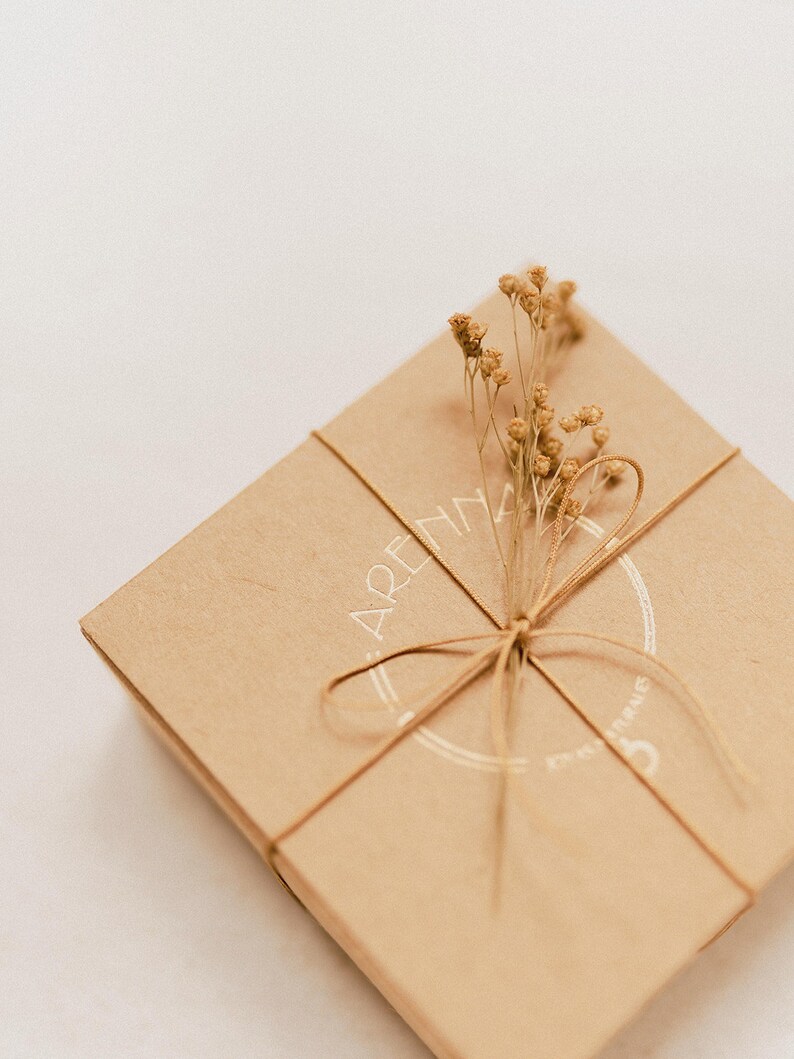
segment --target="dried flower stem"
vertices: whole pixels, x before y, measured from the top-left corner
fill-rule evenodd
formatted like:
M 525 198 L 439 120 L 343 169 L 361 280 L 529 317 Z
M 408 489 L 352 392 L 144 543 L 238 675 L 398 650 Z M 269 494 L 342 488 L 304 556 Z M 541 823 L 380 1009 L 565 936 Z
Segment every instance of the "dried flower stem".
M 552 509 L 557 509 L 565 491 L 565 484 L 575 474 L 580 462 L 573 457 L 585 426 L 593 427 L 593 438 L 599 451 L 608 437 L 608 429 L 599 425 L 604 412 L 596 405 L 582 405 L 578 412 L 560 418 L 559 425 L 566 436 L 565 442 L 548 434 L 555 412 L 546 402 L 550 391 L 540 379 L 547 359 L 557 359 L 582 333 L 582 324 L 571 304 L 576 285 L 566 280 L 550 291 L 546 268 L 535 266 L 524 275 L 504 274 L 499 280 L 499 287 L 509 301 L 520 398 L 506 427 L 507 442 L 497 422 L 497 404 L 501 390 L 510 384 L 510 373 L 503 365 L 504 354 L 499 349 L 482 347 L 487 328 L 465 314 L 457 314 L 448 321 L 464 360 L 464 387 L 471 418 L 489 522 L 505 574 L 509 613 L 512 619 L 528 613 L 535 601 L 539 572 L 543 567 L 541 540 L 553 521 Z M 506 551 L 494 512 L 486 469 L 485 450 L 493 433 L 511 473 L 514 499 Z M 619 472 L 604 470 L 602 478 L 593 477 L 589 492 L 583 502 L 568 497 L 565 514 L 571 521 L 560 541 L 566 538 L 578 518 L 604 484 Z M 528 318 L 528 349 L 522 350 L 518 313 L 519 306 Z M 478 418 L 478 379 L 481 383 L 485 410 L 484 424 Z M 532 523 L 531 547 L 527 530 Z
M 526 407 L 527 399 L 527 389 L 524 377 L 517 325 L 516 302 L 516 296 L 514 295 L 510 299 L 512 316 L 513 332 L 516 358 L 517 362 L 522 391 Z
M 507 562 L 505 558 L 493 510 L 483 455 L 483 450 L 489 427 L 487 422 L 481 443 L 477 443 L 478 456 L 483 486 L 483 494 L 485 498 L 487 511 L 493 535 L 501 562 L 504 568 L 507 569 Z M 466 366 L 466 373 L 469 378 L 470 411 L 475 438 L 476 440 L 479 434 L 477 425 L 476 406 L 473 376 L 469 374 L 468 366 Z M 492 418 L 492 407 L 489 401 L 489 423 Z

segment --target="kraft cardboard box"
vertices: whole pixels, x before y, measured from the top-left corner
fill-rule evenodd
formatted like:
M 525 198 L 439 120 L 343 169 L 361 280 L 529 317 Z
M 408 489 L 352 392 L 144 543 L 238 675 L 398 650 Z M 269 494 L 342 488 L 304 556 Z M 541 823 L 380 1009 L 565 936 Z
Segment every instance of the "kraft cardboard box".
M 302 901 L 437 1054 L 478 1059 L 578 1059 L 595 1054 L 669 979 L 752 903 L 755 895 L 791 857 L 794 839 L 792 664 L 781 633 L 792 603 L 792 521 L 789 501 L 601 325 L 589 318 L 586 332 L 553 379 L 557 405 L 567 408 L 592 400 L 606 407 L 618 448 L 640 460 L 647 479 L 636 521 L 657 510 L 719 460 L 723 465 L 548 617 L 548 627 L 589 630 L 632 643 L 686 676 L 755 783 L 731 775 L 677 683 L 656 666 L 601 644 L 540 637 L 535 648 L 544 667 L 588 709 L 581 717 L 538 671 L 528 672 L 510 722 L 509 790 L 488 729 L 489 670 L 454 691 L 441 708 L 350 782 L 343 782 L 383 739 L 403 727 L 428 680 L 443 683 L 459 658 L 431 652 L 390 660 L 355 679 L 347 696 L 373 706 L 362 711 L 322 701 L 321 690 L 335 673 L 377 660 L 406 645 L 493 632 L 495 624 L 448 572 L 457 571 L 495 616 L 505 612 L 504 592 L 460 389 L 459 362 L 449 334 L 433 342 L 297 449 L 83 619 L 83 632 L 134 691 L 159 732 Z M 569 569 L 625 510 L 632 488 L 621 485 L 570 536 Z M 511 341 L 509 305 L 498 293 L 476 309 L 496 346 Z M 293 831 L 289 827 L 335 787 L 338 791 Z M 516 785 L 537 812 L 525 812 Z

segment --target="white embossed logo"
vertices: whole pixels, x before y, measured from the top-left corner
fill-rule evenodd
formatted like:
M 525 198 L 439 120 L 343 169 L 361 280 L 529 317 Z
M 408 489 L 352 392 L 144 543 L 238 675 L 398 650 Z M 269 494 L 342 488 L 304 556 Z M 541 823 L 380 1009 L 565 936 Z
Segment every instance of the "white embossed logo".
M 403 606 L 409 606 L 411 582 L 434 560 L 413 536 L 408 533 L 394 537 L 383 549 L 382 556 L 368 570 L 364 580 L 367 607 L 349 612 L 349 617 L 375 642 L 366 653 L 366 661 L 374 661 L 381 655 L 381 649 L 400 646 L 392 632 L 395 616 Z M 645 703 L 650 684 L 646 676 L 639 674 L 635 677 L 630 698 L 604 732 L 607 739 L 618 746 L 646 776 L 653 776 L 659 767 L 660 755 L 655 745 L 647 740 L 630 738 L 630 732 Z M 454 497 L 451 502 L 454 514 L 437 504 L 436 513 L 415 521 L 425 535 L 443 554 L 445 535 L 479 541 L 481 537 L 477 524 L 473 528 L 466 515 L 469 505 L 486 506 L 482 490 L 478 488 L 474 497 Z M 425 748 L 458 765 L 482 771 L 497 772 L 503 767 L 498 757 L 453 743 L 424 723 L 411 736 Z M 616 559 L 630 585 L 637 602 L 643 637 L 643 648 L 649 654 L 656 654 L 656 641 L 653 608 L 646 586 L 636 566 L 626 553 Z M 369 671 L 374 690 L 385 709 L 394 714 L 396 725 L 404 724 L 414 716 L 412 712 L 400 709 L 400 697 L 384 665 L 378 665 Z M 604 749 L 605 739 L 593 738 L 575 747 L 546 755 L 545 768 L 550 772 L 558 772 L 591 759 Z M 499 523 L 512 512 L 512 486 L 507 483 L 494 521 Z M 577 520 L 576 527 L 596 538 L 603 537 L 603 528 L 584 515 Z M 518 773 L 527 772 L 535 764 L 528 756 L 512 756 L 508 762 L 509 770 Z

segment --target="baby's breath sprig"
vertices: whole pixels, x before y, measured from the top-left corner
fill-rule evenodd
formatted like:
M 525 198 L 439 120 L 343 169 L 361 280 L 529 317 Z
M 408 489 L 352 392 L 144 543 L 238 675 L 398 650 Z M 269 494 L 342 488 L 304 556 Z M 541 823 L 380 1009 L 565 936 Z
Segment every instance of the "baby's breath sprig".
M 584 404 L 575 412 L 558 416 L 549 399 L 547 375 L 584 332 L 584 321 L 572 302 L 577 286 L 572 280 L 561 281 L 554 287 L 544 266 L 534 266 L 521 275 L 507 273 L 499 277 L 498 286 L 510 303 L 512 321 L 514 372 L 507 367 L 505 352 L 494 347 L 482 347 L 488 328 L 465 313 L 449 317 L 451 331 L 463 355 L 464 389 L 472 422 L 489 518 L 506 579 L 511 618 L 526 614 L 532 606 L 542 561 L 541 538 L 552 526 L 569 481 L 577 474 L 584 461 L 602 453 L 610 435 L 600 404 Z M 512 477 L 514 503 L 509 541 L 506 555 L 495 518 L 483 453 L 491 436 L 495 437 Z M 582 499 L 567 497 L 564 515 L 569 521 L 561 537 L 563 541 L 601 489 L 617 481 L 626 465 L 616 459 L 595 466 L 588 491 Z M 500 429 L 498 408 L 507 401 L 509 410 Z M 588 428 L 592 448 L 586 454 L 582 449 Z M 562 435 L 553 432 L 555 422 Z

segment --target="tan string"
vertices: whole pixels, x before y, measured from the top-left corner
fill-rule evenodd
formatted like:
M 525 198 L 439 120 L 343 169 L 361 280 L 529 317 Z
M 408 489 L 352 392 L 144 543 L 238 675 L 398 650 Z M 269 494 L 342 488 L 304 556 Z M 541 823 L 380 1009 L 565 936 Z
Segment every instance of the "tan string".
M 754 901 L 754 891 L 698 832 L 688 819 L 665 798 L 569 693 L 528 650 L 533 637 L 576 636 L 620 646 L 653 662 L 676 682 L 696 708 L 696 718 L 705 732 L 714 740 L 728 765 L 746 781 L 754 781 L 723 735 L 710 712 L 685 679 L 665 663 L 625 640 L 577 630 L 548 630 L 536 628 L 536 622 L 560 602 L 562 598 L 585 583 L 736 455 L 739 448 L 727 453 L 623 539 L 609 547 L 636 511 L 643 491 L 644 473 L 635 459 L 622 455 L 602 455 L 582 466 L 567 484 L 555 521 L 546 572 L 538 600 L 528 615 L 523 615 L 509 625 L 499 619 L 467 581 L 459 575 L 432 544 L 340 449 L 317 430 L 312 434 L 345 464 L 439 563 L 448 574 L 492 621 L 499 631 L 445 639 L 400 648 L 332 677 L 322 690 L 322 700 L 347 709 L 373 709 L 372 703 L 339 703 L 332 694 L 340 685 L 394 658 L 426 652 L 443 651 L 465 643 L 487 640 L 495 641 L 471 654 L 465 664 L 394 732 L 389 735 L 357 765 L 272 838 L 265 853 L 267 863 L 289 892 L 293 893 L 274 861 L 281 843 L 297 831 L 445 704 L 452 696 L 493 665 L 495 669 L 491 695 L 491 734 L 502 764 L 504 778 L 511 778 L 507 762 L 509 753 L 503 711 L 503 692 L 509 658 L 516 644 L 521 646 L 522 658 L 538 671 L 585 723 L 650 792 L 705 853 L 747 896 L 745 911 Z M 627 512 L 555 590 L 550 587 L 559 552 L 566 502 L 582 475 L 601 462 L 620 461 L 634 468 L 637 478 L 636 494 Z M 407 708 L 424 700 L 438 681 L 403 703 Z M 528 812 L 537 820 L 538 810 L 524 797 Z
M 588 570 L 586 579 L 594 575 L 598 570 L 623 552 L 626 548 L 677 506 L 742 451 L 737 447 L 729 451 L 682 489 L 659 509 L 650 515 L 606 553 L 593 568 Z M 630 518 L 638 505 L 644 483 L 644 475 L 641 468 L 632 458 L 624 456 L 602 456 L 590 461 L 570 480 L 563 496 L 555 525 L 554 535 L 559 537 L 565 504 L 582 474 L 589 468 L 610 460 L 617 460 L 631 465 L 638 475 L 638 490 L 631 508 Z M 595 554 L 605 548 L 627 522 L 627 517 L 606 537 L 602 539 L 601 543 L 576 569 L 556 592 L 543 603 L 542 610 L 545 614 L 580 583 L 584 578 L 574 579 L 573 575 L 591 560 Z
M 644 472 L 637 461 L 625 455 L 602 455 L 591 460 L 581 467 L 568 482 L 560 502 L 554 525 L 544 581 L 541 587 L 538 601 L 529 616 L 534 623 L 563 595 L 590 578 L 600 567 L 614 558 L 613 553 L 607 550 L 610 543 L 631 519 L 640 501 L 644 486 Z M 556 591 L 549 593 L 549 587 L 556 564 L 562 539 L 562 530 L 568 500 L 581 477 L 599 464 L 618 460 L 632 467 L 637 477 L 637 485 L 634 498 L 629 508 L 620 520 L 579 563 Z
M 381 759 L 393 748 L 415 729 L 422 724 L 451 697 L 487 668 L 493 661 L 495 649 L 492 645 L 472 655 L 456 676 L 423 707 L 386 738 L 360 763 L 329 789 L 277 835 L 270 843 L 268 860 L 272 867 L 271 855 L 284 840 L 302 827 L 305 823 Z M 443 649 L 449 645 L 483 637 L 469 637 L 423 644 L 397 650 L 375 660 L 374 665 L 378 665 L 402 655 Z M 349 679 L 373 668 L 373 663 L 366 663 L 339 674 L 331 679 L 322 690 L 322 701 L 333 703 L 332 694 L 334 688 Z M 353 704 L 346 702 L 343 709 L 372 709 L 371 704 Z M 404 703 L 407 708 L 423 696 L 421 692 L 416 698 Z M 487 635 L 487 639 L 494 639 L 502 634 L 495 632 Z
M 530 661 L 533 666 L 560 695 L 589 728 L 604 741 L 606 746 L 634 775 L 676 822 L 691 835 L 698 845 L 735 885 L 743 891 L 748 899 L 748 906 L 754 902 L 755 894 L 753 887 L 740 877 L 707 840 L 702 837 L 693 827 L 691 823 L 649 780 L 646 775 L 634 766 L 630 759 L 617 744 L 604 738 L 602 731 L 577 701 L 545 667 L 537 657 L 530 656 Z
M 676 682 L 683 690 L 696 707 L 695 717 L 705 733 L 713 739 L 730 769 L 746 783 L 754 785 L 758 783 L 757 777 L 748 770 L 726 739 L 713 714 L 687 681 L 668 664 L 661 659 L 626 640 L 582 630 L 566 629 L 540 629 L 533 632 L 533 639 L 545 637 L 577 637 L 610 644 L 632 652 L 659 668 Z
M 311 434 L 342 462 L 422 545 L 436 560 L 449 575 L 477 605 L 495 625 L 498 629 L 505 629 L 506 625 L 485 602 L 479 594 L 448 562 L 441 554 L 435 545 L 417 527 L 413 525 L 370 479 L 326 436 L 316 429 Z

